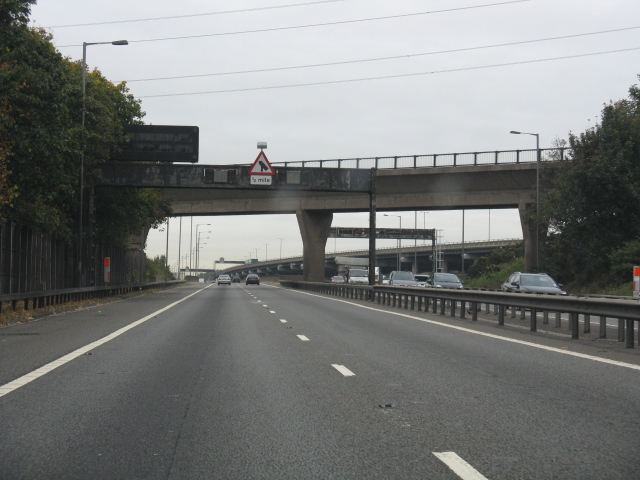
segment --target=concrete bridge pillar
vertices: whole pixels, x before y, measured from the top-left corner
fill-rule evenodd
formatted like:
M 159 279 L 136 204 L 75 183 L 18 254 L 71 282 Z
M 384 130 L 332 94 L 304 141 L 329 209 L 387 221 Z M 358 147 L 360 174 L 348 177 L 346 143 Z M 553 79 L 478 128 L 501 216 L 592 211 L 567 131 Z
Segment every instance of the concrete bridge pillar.
M 542 258 L 538 257 L 541 253 L 539 250 L 537 230 L 535 225 L 529 223 L 529 218 L 528 211 L 532 204 L 519 204 L 519 212 L 523 235 L 524 245 L 525 272 L 536 272 L 537 259 L 541 264 Z
M 303 281 L 323 282 L 325 273 L 325 249 L 333 217 L 333 213 L 329 211 L 303 210 L 297 210 L 296 215 L 300 230 L 303 243 Z

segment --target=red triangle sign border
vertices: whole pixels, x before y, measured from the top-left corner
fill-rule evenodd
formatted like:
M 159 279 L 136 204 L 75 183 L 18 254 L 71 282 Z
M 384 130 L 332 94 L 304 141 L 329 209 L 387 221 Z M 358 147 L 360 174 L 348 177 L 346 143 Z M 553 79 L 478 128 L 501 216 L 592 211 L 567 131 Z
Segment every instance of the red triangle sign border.
M 275 171 L 269 162 L 263 150 L 262 149 L 259 155 L 251 166 L 248 171 L 249 175 L 263 175 L 270 176 L 275 175 Z

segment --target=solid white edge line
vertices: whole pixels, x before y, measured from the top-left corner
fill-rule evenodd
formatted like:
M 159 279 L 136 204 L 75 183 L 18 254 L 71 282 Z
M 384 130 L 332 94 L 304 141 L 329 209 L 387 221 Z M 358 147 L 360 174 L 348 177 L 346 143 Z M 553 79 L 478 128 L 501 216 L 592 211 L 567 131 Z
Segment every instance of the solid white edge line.
M 126 326 L 121 328 L 110 334 L 100 339 L 82 347 L 39 368 L 12 381 L 0 386 L 0 398 L 61 366 L 86 353 L 114 339 L 115 338 L 179 304 L 193 296 L 212 286 L 213 284 L 201 289 L 181 299 Z
M 330 365 L 337 370 L 345 377 L 351 376 L 355 376 L 355 373 L 351 372 L 349 369 L 342 365 L 334 364 Z
M 297 290 L 289 290 L 292 292 L 316 297 L 337 302 L 344 303 L 365 309 L 412 319 L 427 323 L 486 337 L 549 351 L 564 355 L 576 357 L 607 364 L 630 369 L 640 371 L 640 365 L 629 364 L 629 363 L 602 358 L 549 346 L 542 345 L 522 340 L 513 339 L 493 334 L 477 331 L 463 327 L 447 324 L 442 322 L 391 311 L 383 310 L 358 304 L 344 300 L 336 299 Z
M 455 473 L 464 480 L 487 480 L 487 478 L 481 474 L 463 459 L 454 452 L 432 452 L 435 456 L 443 462 Z

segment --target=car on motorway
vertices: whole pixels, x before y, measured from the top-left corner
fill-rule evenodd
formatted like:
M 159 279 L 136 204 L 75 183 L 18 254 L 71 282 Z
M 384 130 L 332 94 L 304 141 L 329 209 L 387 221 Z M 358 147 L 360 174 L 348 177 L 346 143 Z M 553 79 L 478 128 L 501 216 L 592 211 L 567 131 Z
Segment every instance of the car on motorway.
M 256 274 L 248 274 L 245 280 L 245 284 L 247 285 L 251 284 L 260 285 L 260 279 L 258 275 Z
M 515 272 L 502 284 L 501 289 L 506 292 L 525 293 L 541 293 L 567 295 L 562 289 L 562 284 L 558 284 L 552 277 L 545 273 L 529 273 Z
M 429 278 L 429 274 L 417 274 L 415 275 L 416 285 L 419 287 L 425 287 L 427 282 Z
M 231 276 L 227 274 L 220 274 L 217 278 L 217 285 L 225 284 L 230 285 L 231 285 L 232 281 Z
M 331 277 L 331 283 L 335 283 L 344 284 L 345 282 L 345 281 L 344 277 L 340 275 L 336 275 L 336 276 Z
M 417 283 L 414 276 L 412 272 L 406 271 L 391 271 L 389 278 L 389 286 L 416 286 Z
M 369 285 L 369 271 L 365 268 L 358 268 L 350 267 L 347 271 L 346 283 L 351 284 L 356 284 Z
M 241 281 L 240 276 L 236 275 L 235 274 L 232 278 L 232 282 L 235 283 L 239 283 Z
M 439 288 L 450 288 L 463 289 L 463 283 L 458 277 L 458 276 L 452 273 L 433 273 L 427 281 L 427 286 Z

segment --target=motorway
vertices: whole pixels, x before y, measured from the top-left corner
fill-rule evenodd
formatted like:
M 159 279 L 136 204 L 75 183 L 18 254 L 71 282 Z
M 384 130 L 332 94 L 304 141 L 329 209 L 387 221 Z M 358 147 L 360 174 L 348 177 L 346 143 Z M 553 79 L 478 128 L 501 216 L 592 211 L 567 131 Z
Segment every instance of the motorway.
M 0 329 L 0 479 L 401 479 L 640 479 L 640 357 L 635 353 L 611 359 L 588 345 L 448 317 L 291 290 L 272 285 L 212 285 L 192 284 Z

